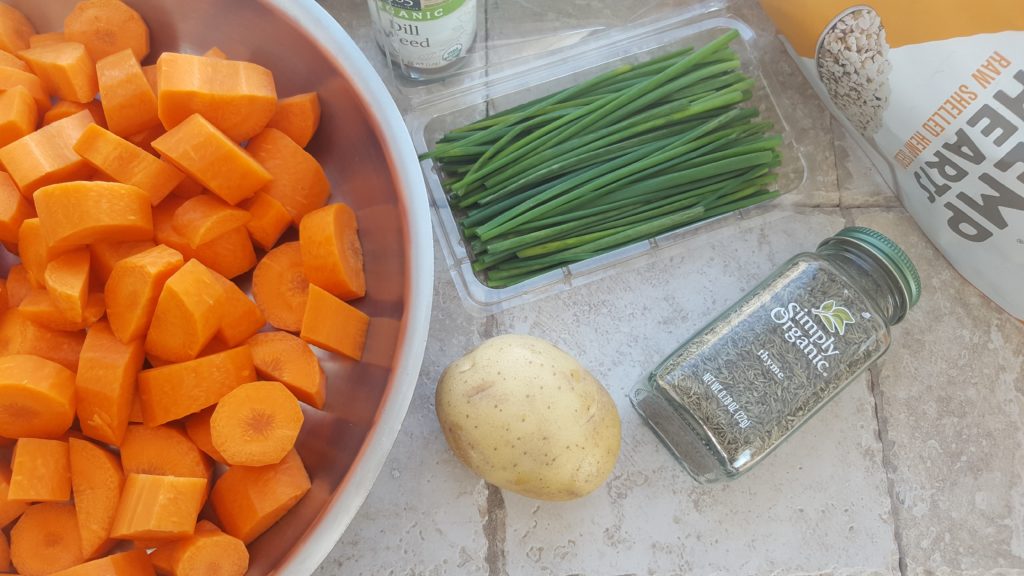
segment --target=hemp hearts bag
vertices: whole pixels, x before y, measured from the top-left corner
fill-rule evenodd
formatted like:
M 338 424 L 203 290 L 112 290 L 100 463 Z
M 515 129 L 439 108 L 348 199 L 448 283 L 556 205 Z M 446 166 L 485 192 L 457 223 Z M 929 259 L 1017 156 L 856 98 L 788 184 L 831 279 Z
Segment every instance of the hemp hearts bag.
M 1024 319 L 1024 5 L 1021 0 L 987 0 L 967 4 L 956 0 L 874 0 L 869 6 L 845 0 L 760 0 L 775 23 L 789 51 L 825 103 L 851 133 L 930 239 L 965 277 L 1016 318 Z

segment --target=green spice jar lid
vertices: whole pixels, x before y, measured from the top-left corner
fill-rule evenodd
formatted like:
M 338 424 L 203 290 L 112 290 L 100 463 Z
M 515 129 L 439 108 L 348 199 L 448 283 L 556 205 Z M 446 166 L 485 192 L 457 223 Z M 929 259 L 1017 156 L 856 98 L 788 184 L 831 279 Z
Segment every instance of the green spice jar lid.
M 837 233 L 835 237 L 846 238 L 860 243 L 866 246 L 883 258 L 895 272 L 908 297 L 908 309 L 919 303 L 921 291 L 921 283 L 919 273 L 907 254 L 894 242 L 882 233 L 867 227 L 857 226 L 845 228 Z

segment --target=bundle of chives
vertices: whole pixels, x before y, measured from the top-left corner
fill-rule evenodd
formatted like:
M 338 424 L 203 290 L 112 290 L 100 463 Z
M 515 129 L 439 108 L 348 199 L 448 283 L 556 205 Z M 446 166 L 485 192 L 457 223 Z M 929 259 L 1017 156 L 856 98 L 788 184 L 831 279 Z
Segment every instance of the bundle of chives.
M 731 30 L 698 49 L 686 48 L 639 64 L 622 66 L 569 88 L 482 119 L 447 133 L 425 157 L 435 159 L 443 171 L 445 189 L 473 256 L 473 267 L 491 287 L 504 287 L 623 246 L 775 198 L 773 169 L 780 164 L 780 137 L 770 134 L 771 123 L 757 121 L 757 110 L 740 106 L 751 97 L 752 81 L 739 71 L 739 58 L 727 47 L 739 34 Z

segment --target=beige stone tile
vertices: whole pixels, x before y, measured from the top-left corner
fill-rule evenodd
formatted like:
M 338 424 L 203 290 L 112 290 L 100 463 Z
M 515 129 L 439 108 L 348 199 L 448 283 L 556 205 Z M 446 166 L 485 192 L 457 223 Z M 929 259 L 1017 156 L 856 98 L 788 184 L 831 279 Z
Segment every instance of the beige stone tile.
M 856 143 L 839 123 L 832 123 L 832 129 L 834 136 L 837 174 L 840 197 L 840 205 L 846 208 L 886 207 L 899 207 L 900 202 Z
M 894 331 L 893 347 L 880 367 L 879 403 L 888 472 L 892 480 L 897 531 L 909 574 L 1024 574 L 1024 343 L 1024 326 L 999 309 L 959 275 L 932 246 L 906 214 L 898 211 L 858 210 L 849 212 L 858 224 L 872 226 L 889 235 L 907 251 L 920 270 L 923 287 L 921 302 Z

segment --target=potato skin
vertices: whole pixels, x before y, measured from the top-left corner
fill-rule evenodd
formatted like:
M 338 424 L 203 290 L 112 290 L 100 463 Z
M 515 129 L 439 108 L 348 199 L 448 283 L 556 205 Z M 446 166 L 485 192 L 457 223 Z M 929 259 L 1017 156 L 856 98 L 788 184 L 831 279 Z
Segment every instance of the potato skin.
M 620 448 L 621 423 L 615 404 L 606 390 L 575 359 L 545 340 L 525 335 L 503 335 L 488 340 L 448 366 L 440 378 L 436 392 L 436 409 L 440 424 L 451 449 L 464 464 L 487 481 L 501 488 L 541 500 L 570 500 L 590 493 L 604 482 L 614 467 Z

